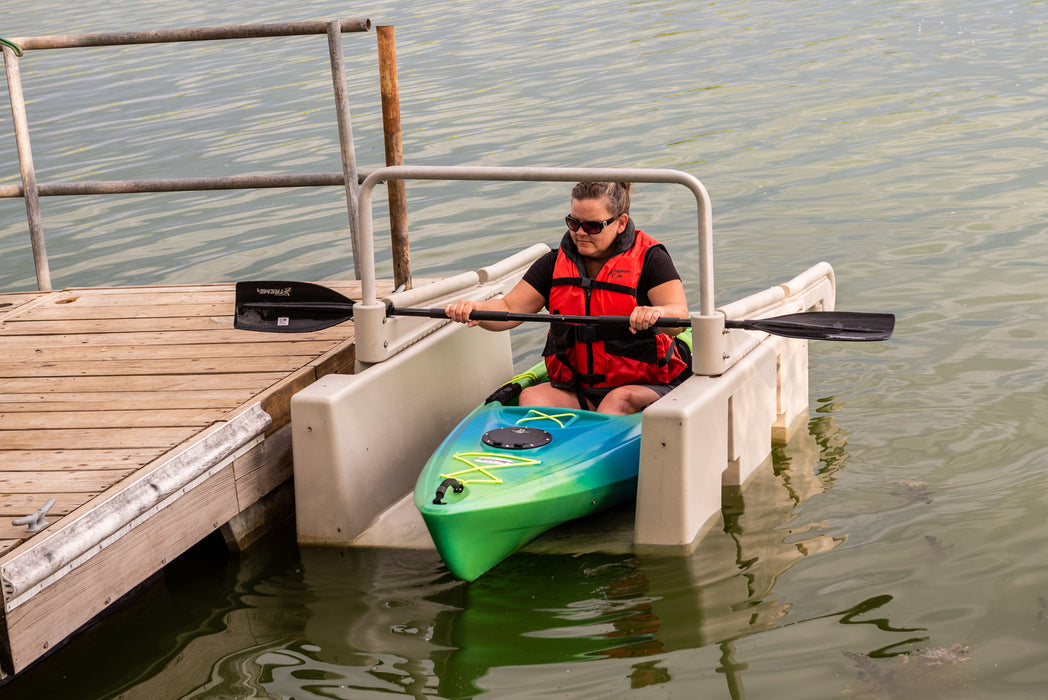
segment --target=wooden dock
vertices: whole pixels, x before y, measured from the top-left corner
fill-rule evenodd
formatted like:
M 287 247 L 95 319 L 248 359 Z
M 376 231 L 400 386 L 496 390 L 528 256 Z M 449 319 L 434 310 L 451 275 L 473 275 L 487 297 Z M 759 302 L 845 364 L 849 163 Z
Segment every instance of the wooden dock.
M 232 283 L 194 286 L 82 289 L 0 295 L 0 578 L 3 590 L 3 629 L 0 638 L 0 675 L 18 673 L 199 540 L 220 528 L 232 547 L 247 546 L 274 513 L 291 514 L 289 488 L 278 489 L 291 477 L 290 396 L 326 373 L 352 373 L 355 359 L 353 323 L 345 323 L 319 332 L 300 334 L 255 333 L 233 329 L 234 288 Z M 52 498 L 56 501 L 43 518 L 50 523 L 36 533 L 12 522 L 33 513 Z M 359 283 L 326 283 L 346 295 L 359 299 Z

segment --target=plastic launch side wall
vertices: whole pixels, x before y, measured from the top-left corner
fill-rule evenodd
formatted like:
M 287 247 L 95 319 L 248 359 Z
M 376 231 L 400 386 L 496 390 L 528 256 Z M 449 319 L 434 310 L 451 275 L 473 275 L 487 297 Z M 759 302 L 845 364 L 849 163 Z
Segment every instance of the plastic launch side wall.
M 292 419 L 297 535 L 300 544 L 350 545 L 384 513 L 411 491 L 427 458 L 456 424 L 514 371 L 509 333 L 494 333 L 449 323 L 428 338 L 391 358 L 353 375 L 327 375 L 292 398 Z

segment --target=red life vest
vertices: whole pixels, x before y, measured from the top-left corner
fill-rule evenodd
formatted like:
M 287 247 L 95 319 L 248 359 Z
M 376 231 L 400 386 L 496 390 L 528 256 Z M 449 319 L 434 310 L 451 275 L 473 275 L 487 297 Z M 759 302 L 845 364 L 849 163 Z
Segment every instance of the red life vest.
M 551 324 L 544 353 L 547 372 L 553 386 L 560 388 L 599 387 L 614 387 L 632 384 L 666 384 L 690 368 L 674 338 L 651 329 L 632 334 L 627 327 L 572 324 Z M 636 230 L 633 245 L 605 261 L 596 278 L 586 276 L 583 260 L 573 248 L 570 252 L 562 243 L 555 262 L 548 307 L 552 314 L 628 316 L 637 305 L 638 285 L 646 253 L 660 243 L 640 230 Z

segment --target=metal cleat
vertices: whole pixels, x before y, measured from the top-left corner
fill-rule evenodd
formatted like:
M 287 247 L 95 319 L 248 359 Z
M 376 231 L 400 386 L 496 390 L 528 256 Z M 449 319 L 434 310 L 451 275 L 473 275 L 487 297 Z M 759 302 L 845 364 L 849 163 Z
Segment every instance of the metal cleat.
M 44 517 L 48 511 L 52 508 L 56 501 L 56 498 L 50 498 L 42 507 L 33 513 L 24 517 L 11 521 L 14 526 L 27 525 L 27 533 L 34 533 L 39 531 L 50 524 Z

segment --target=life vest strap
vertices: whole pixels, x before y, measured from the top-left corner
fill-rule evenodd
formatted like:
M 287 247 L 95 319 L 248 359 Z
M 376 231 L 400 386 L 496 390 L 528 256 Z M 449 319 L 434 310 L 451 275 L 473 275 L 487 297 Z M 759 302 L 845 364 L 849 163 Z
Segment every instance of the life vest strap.
M 635 288 L 625 285 L 596 280 L 586 277 L 563 277 L 561 278 L 553 278 L 551 286 L 576 286 L 586 289 L 598 290 L 614 292 L 628 295 L 636 299 L 637 291 Z

